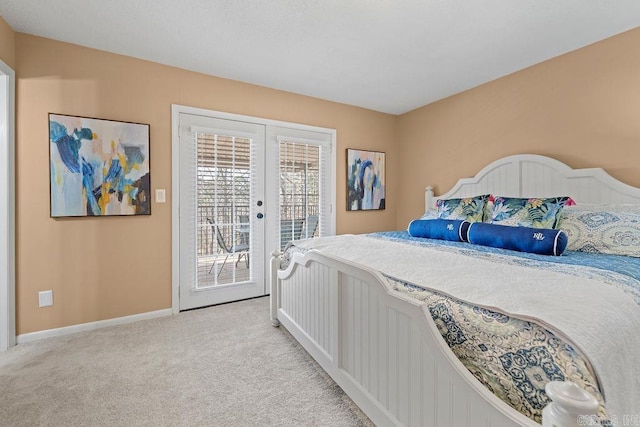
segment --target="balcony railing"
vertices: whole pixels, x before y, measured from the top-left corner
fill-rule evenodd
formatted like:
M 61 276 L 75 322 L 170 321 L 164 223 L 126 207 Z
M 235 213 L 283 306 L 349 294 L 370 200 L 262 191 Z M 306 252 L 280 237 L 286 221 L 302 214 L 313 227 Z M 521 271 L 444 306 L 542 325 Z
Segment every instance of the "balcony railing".
M 241 243 L 238 239 L 243 237 L 236 232 L 234 237 L 234 225 L 236 231 L 242 227 L 246 228 L 249 220 L 250 208 L 248 205 L 242 206 L 237 205 L 233 206 L 229 205 L 205 206 L 200 205 L 197 210 L 198 232 L 198 256 L 210 255 L 215 254 L 219 250 L 212 227 L 208 220 L 209 219 L 219 226 L 222 237 L 229 247 L 234 243 L 236 244 Z M 312 215 L 318 215 L 318 207 L 314 205 L 289 205 L 280 207 L 280 217 L 281 221 L 303 220 Z

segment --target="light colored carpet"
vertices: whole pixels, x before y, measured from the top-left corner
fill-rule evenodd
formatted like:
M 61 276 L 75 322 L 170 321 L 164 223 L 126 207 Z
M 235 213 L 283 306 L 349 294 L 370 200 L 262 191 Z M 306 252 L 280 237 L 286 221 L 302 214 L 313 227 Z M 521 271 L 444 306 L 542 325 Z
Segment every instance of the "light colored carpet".
M 270 326 L 267 297 L 182 313 L 178 315 L 21 344 L 0 355 L 0 426 L 260 426 L 281 425 L 352 426 L 371 425 L 370 421 L 284 329 Z

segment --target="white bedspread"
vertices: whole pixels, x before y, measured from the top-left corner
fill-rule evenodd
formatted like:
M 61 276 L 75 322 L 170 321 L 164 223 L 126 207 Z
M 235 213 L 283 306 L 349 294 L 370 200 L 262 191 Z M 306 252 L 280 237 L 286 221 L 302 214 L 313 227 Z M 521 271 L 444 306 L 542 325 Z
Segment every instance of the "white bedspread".
M 640 308 L 633 298 L 616 287 L 593 279 L 518 265 L 510 265 L 436 249 L 409 245 L 396 242 L 355 235 L 342 235 L 300 242 L 301 246 L 356 262 L 400 279 L 438 291 L 472 304 L 485 306 L 524 319 L 530 319 L 559 332 L 580 348 L 590 361 L 596 371 L 605 399 L 608 413 L 620 422 L 624 415 L 640 415 L 640 312 Z

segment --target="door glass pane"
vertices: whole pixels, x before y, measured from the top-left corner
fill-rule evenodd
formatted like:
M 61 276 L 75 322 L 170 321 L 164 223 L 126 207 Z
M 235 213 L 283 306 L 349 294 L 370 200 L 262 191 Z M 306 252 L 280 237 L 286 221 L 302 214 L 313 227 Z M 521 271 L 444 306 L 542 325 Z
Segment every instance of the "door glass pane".
M 285 248 L 287 243 L 293 240 L 315 237 L 319 235 L 320 194 L 321 190 L 320 183 L 320 153 L 321 147 L 314 145 L 289 141 L 281 141 L 279 144 L 280 152 L 280 246 L 281 250 Z
M 198 271 L 196 289 L 251 280 L 250 237 L 251 228 L 249 221 L 251 186 L 251 140 L 247 138 L 203 133 L 197 133 L 197 225 Z

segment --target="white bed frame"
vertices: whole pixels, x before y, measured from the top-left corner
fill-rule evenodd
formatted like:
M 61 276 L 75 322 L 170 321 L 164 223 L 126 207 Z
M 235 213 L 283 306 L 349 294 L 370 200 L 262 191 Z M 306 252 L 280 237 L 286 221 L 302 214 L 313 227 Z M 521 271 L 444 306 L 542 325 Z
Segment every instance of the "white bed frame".
M 312 250 L 302 255 L 296 253 L 286 270 L 280 270 L 279 253 L 275 252 L 271 264 L 271 315 L 273 326 L 284 325 L 288 330 L 376 425 L 413 425 L 442 427 L 483 426 L 534 426 L 538 425 L 503 402 L 477 381 L 455 356 L 444 341 L 424 304 L 392 290 L 379 273 L 368 268 Z M 640 190 L 618 181 L 599 168 L 575 170 L 553 159 L 537 155 L 514 155 L 495 161 L 483 169 L 473 178 L 460 180 L 443 198 L 464 197 L 487 193 L 515 197 L 571 196 L 577 203 L 627 203 L 640 204 Z M 566 416 L 567 422 L 546 414 L 543 425 L 563 427 L 576 425 L 577 415 L 567 413 L 576 402 L 565 396 L 560 396 L 547 408 Z M 434 207 L 435 199 L 432 190 L 427 186 L 425 207 Z

